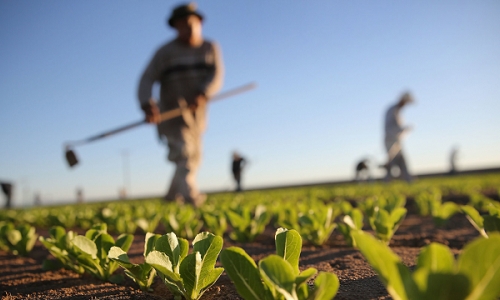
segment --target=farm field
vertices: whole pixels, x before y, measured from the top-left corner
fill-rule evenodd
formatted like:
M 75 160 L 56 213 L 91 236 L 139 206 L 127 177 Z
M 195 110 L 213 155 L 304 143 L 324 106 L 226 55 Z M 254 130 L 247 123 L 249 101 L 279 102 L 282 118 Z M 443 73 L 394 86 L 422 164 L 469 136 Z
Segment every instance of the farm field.
M 50 228 L 55 225 L 82 235 L 96 223 L 106 223 L 108 231 L 116 241 L 121 233 L 129 233 L 132 242 L 127 252 L 130 262 L 139 264 L 144 262 L 146 231 L 162 235 L 171 232 L 191 242 L 199 231 L 208 231 L 223 236 L 223 249 L 240 246 L 256 263 L 277 252 L 274 235 L 279 227 L 297 230 L 302 237 L 302 248 L 298 265 L 301 272 L 309 268 L 337 275 L 340 284 L 334 299 L 393 299 L 363 253 L 353 246 L 343 233 L 348 215 L 355 221 L 355 209 L 363 213 L 361 229 L 383 241 L 410 270 L 415 270 L 418 256 L 422 248 L 434 242 L 446 245 L 457 258 L 467 244 L 486 235 L 490 235 L 499 230 L 475 227 L 467 210 L 474 207 L 481 216 L 487 216 L 490 207 L 499 207 L 500 173 L 423 179 L 409 185 L 399 182 L 387 184 L 377 183 L 350 184 L 249 192 L 240 194 L 210 194 L 206 205 L 198 210 L 172 203 L 166 204 L 157 199 L 133 200 L 4 211 L 0 212 L 0 221 L 17 225 L 30 224 L 36 228 L 36 234 L 47 240 L 51 233 Z M 45 259 L 55 259 L 40 239 L 36 239 L 34 247 L 23 256 L 14 254 L 5 247 L 0 252 L 0 288 L 2 299 L 174 299 L 174 295 L 157 275 L 154 279 L 150 291 L 141 291 L 136 283 L 126 275 L 119 284 L 96 278 L 89 273 L 79 274 L 73 270 L 48 268 Z M 216 282 L 206 290 L 201 299 L 242 299 L 228 273 L 224 271 Z M 384 233 L 372 226 L 381 223 L 377 218 L 385 208 L 389 213 L 401 208 L 402 216 L 398 224 L 389 226 L 393 234 Z M 241 227 L 244 221 L 237 218 L 255 221 L 248 227 Z M 124 268 L 118 267 L 114 275 L 124 274 Z M 216 267 L 222 267 L 221 259 L 217 259 Z M 313 275 L 307 284 L 312 288 Z

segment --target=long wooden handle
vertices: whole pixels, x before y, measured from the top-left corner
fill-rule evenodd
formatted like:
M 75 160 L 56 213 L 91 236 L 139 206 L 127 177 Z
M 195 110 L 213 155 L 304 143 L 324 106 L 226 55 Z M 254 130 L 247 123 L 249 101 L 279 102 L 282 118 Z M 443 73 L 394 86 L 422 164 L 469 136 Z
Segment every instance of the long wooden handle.
M 71 148 L 71 147 L 84 144 L 107 137 L 123 131 L 128 130 L 147 123 L 145 120 L 140 120 L 105 132 L 82 140 L 68 143 L 65 144 L 67 149 Z M 215 96 L 209 100 L 211 102 L 224 99 L 253 89 L 256 87 L 256 83 L 250 83 L 239 87 L 222 93 Z M 182 115 L 182 109 L 186 108 L 177 108 L 162 113 L 160 116 L 162 122 L 176 117 Z
M 209 98 L 209 102 L 212 102 L 220 100 L 234 96 L 239 94 L 253 89 L 256 87 L 256 83 L 252 82 L 252 83 L 247 84 L 237 88 L 219 94 L 210 99 Z M 167 111 L 166 111 L 160 114 L 160 122 L 163 122 L 182 115 L 182 109 L 185 109 L 183 108 L 177 108 Z

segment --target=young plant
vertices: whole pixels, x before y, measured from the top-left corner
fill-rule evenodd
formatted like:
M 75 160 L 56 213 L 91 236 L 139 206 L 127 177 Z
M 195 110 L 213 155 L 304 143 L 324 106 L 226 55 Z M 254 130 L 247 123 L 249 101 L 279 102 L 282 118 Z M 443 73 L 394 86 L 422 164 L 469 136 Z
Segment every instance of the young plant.
M 167 232 L 173 232 L 177 235 L 181 237 L 189 239 L 193 239 L 200 231 L 203 226 L 203 222 L 200 217 L 198 213 L 191 205 L 185 205 L 181 207 L 175 206 L 163 219 L 164 224 Z
M 122 276 L 113 274 L 119 266 L 117 262 L 110 259 L 108 256 L 111 247 L 116 246 L 126 252 L 130 247 L 133 240 L 133 236 L 129 234 L 123 234 L 119 236 L 115 242 L 112 236 L 107 233 L 107 227 L 105 223 L 96 225 L 91 229 L 86 232 L 85 236 L 78 235 L 71 240 L 77 252 L 77 258 L 78 264 L 84 268 L 87 272 L 104 281 L 108 281 L 116 283 L 122 280 Z
M 227 217 L 232 227 L 232 231 L 229 236 L 233 240 L 240 242 L 249 242 L 254 240 L 256 236 L 264 232 L 266 225 L 270 222 L 271 214 L 269 213 L 264 205 L 257 205 L 254 212 L 253 217 L 249 206 L 244 206 L 237 210 L 233 210 L 229 209 L 226 212 Z
M 363 224 L 363 214 L 361 210 L 354 207 L 348 214 L 343 217 L 343 222 L 339 223 L 338 224 L 339 229 L 342 234 L 343 235 L 347 245 L 351 247 L 356 247 L 356 243 L 352 237 L 351 232 L 357 230 L 362 230 Z
M 136 264 L 131 263 L 127 254 L 127 253 L 120 248 L 115 246 L 112 246 L 108 254 L 108 258 L 118 263 L 121 267 L 125 269 L 125 274 L 138 284 L 142 291 L 150 291 L 150 288 L 156 274 L 156 270 L 150 265 L 148 263 Z M 146 257 L 149 253 L 155 249 L 155 243 L 161 236 L 157 234 L 153 234 L 148 232 L 146 235 L 143 255 Z
M 226 231 L 228 226 L 227 222 L 227 218 L 223 212 L 212 210 L 214 211 L 203 211 L 202 213 L 202 217 L 204 221 L 204 223 L 208 231 L 213 233 L 215 235 L 220 236 L 222 237 Z
M 35 228 L 27 224 L 16 226 L 12 223 L 8 222 L 0 222 L 0 249 L 2 249 L 11 252 L 16 255 L 20 255 L 25 256 L 31 251 L 35 243 L 38 236 L 35 232 Z
M 215 268 L 215 264 L 223 244 L 223 238 L 207 232 L 203 232 L 198 234 L 193 241 L 193 253 L 187 255 L 189 246 L 187 240 L 178 237 L 173 233 L 169 233 L 161 237 L 156 241 L 155 250 L 151 251 L 146 257 L 146 263 L 150 265 L 155 269 L 166 285 L 169 290 L 175 295 L 175 299 L 180 299 L 183 297 L 188 300 L 195 300 L 200 298 L 206 290 L 216 282 L 224 270 L 223 268 Z
M 388 244 L 401 223 L 404 219 L 406 215 L 407 209 L 400 207 L 396 208 L 390 212 L 380 207 L 376 206 L 373 215 L 369 218 L 369 222 L 372 228 L 375 232 L 378 239 Z
M 470 300 L 483 299 L 497 299 L 500 295 L 500 240 L 500 234 L 493 234 L 489 239 L 479 238 L 465 246 L 456 262 L 449 248 L 441 244 L 433 243 L 422 249 L 419 255 L 415 271 L 413 273 L 403 264 L 398 256 L 392 252 L 388 246 L 375 239 L 367 233 L 360 231 L 355 231 L 353 236 L 362 254 L 376 272 L 389 293 L 395 299 L 416 299 L 420 300 L 429 299 L 445 300 L 466 299 Z
M 149 218 L 138 218 L 135 223 L 142 231 L 146 233 L 153 232 L 155 231 L 162 217 L 161 213 L 157 213 Z
M 430 215 L 433 217 L 434 223 L 438 226 L 443 226 L 452 216 L 460 211 L 460 207 L 456 204 L 452 202 L 446 202 L 442 203 L 442 198 L 440 190 L 434 189 L 436 190 L 422 192 L 415 197 L 415 201 L 418 207 L 420 215 L 425 216 Z
M 324 244 L 328 239 L 337 225 L 334 221 L 335 217 L 339 214 L 340 210 L 323 204 L 319 204 L 312 208 L 306 213 L 299 216 L 298 223 L 299 227 L 298 229 L 303 239 L 317 246 Z
M 436 205 L 436 203 L 441 203 L 442 199 L 442 196 L 440 190 L 436 189 L 434 189 L 430 191 L 423 191 L 421 192 L 415 196 L 415 202 L 417 205 L 419 212 L 420 216 L 426 216 L 431 215 L 433 209 Z
M 443 202 L 445 203 L 440 203 L 435 206 L 432 211 L 432 215 L 434 223 L 438 226 L 442 226 L 454 215 L 459 212 L 460 212 L 460 206 L 453 202 Z
M 235 285 L 239 295 L 247 300 L 270 300 L 274 299 L 299 300 L 331 300 L 337 292 L 339 285 L 338 277 L 333 273 L 320 272 L 314 282 L 315 289 L 311 291 L 306 283 L 312 279 L 317 272 L 313 267 L 300 272 L 298 264 L 302 245 L 302 239 L 298 231 L 279 228 L 275 234 L 276 255 L 271 255 L 261 260 L 258 265 L 241 247 L 229 247 L 221 252 L 221 262 L 230 278 Z
M 69 269 L 79 274 L 83 274 L 85 271 L 83 267 L 79 264 L 77 259 L 78 255 L 78 251 L 73 245 L 72 241 L 76 235 L 73 231 L 66 231 L 62 226 L 53 226 L 49 231 L 49 237 L 45 238 L 42 236 L 38 237 L 40 241 L 49 252 L 56 258 L 57 262 L 50 260 L 44 260 L 42 268 L 45 270 L 53 270 L 62 267 Z
M 500 209 L 493 207 L 489 209 L 489 215 L 482 215 L 473 207 L 469 205 L 461 206 L 461 210 L 465 213 L 467 218 L 470 222 L 479 232 L 483 237 L 488 238 L 489 234 L 493 232 L 500 232 Z

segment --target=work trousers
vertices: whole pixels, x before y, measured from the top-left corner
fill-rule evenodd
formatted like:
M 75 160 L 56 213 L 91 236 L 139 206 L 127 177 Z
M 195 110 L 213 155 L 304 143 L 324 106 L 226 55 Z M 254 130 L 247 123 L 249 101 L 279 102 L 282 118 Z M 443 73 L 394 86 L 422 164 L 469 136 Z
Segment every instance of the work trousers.
M 165 200 L 178 200 L 181 198 L 186 202 L 198 206 L 199 202 L 200 194 L 196 184 L 196 178 L 201 162 L 202 143 L 201 142 L 201 130 L 198 128 L 191 128 L 187 126 L 179 126 L 175 128 L 171 128 L 162 134 L 166 137 L 169 150 L 168 159 L 177 165 Z
M 402 152 L 401 145 L 399 141 L 394 141 L 386 139 L 385 143 L 387 152 L 388 152 L 387 174 L 385 180 L 389 180 L 393 177 L 391 171 L 394 166 L 398 167 L 400 171 L 399 178 L 400 178 L 408 182 L 412 182 L 412 178 L 409 173 L 404 156 Z

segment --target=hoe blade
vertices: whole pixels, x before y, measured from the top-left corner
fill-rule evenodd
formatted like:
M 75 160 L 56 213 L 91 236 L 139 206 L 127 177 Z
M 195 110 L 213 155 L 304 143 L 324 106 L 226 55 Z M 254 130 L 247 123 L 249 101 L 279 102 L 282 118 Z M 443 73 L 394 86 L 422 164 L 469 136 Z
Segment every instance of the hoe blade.
M 69 164 L 70 167 L 72 167 L 78 164 L 78 159 L 76 155 L 73 150 L 67 149 L 65 155 L 68 164 Z

